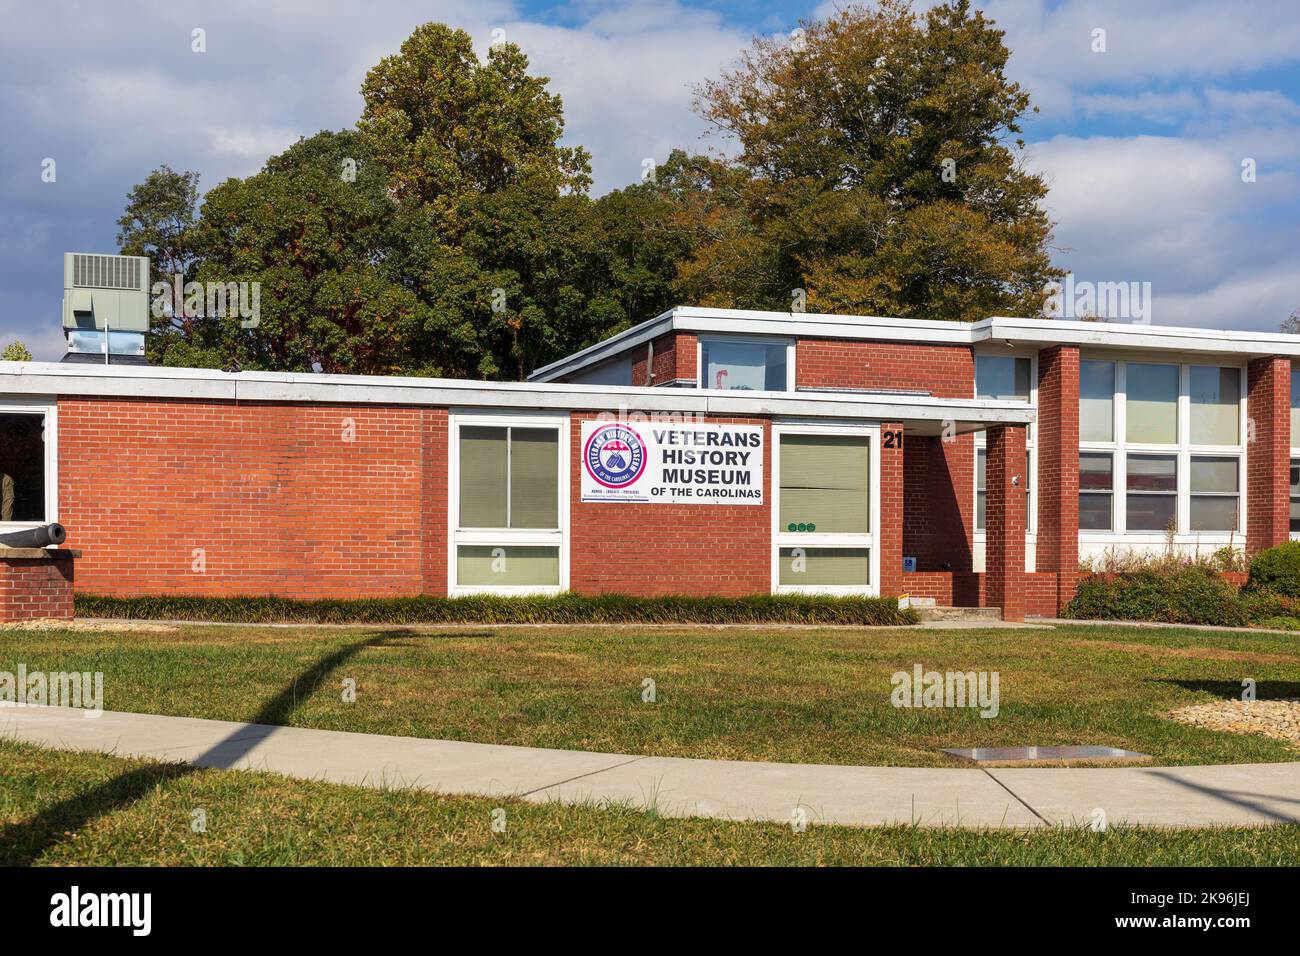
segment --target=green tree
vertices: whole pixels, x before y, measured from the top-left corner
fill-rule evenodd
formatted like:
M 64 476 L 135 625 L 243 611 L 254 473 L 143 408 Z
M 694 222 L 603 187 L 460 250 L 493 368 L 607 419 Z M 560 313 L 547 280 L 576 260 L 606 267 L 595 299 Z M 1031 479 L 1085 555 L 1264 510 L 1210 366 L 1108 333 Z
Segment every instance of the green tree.
M 189 242 L 189 234 L 196 221 L 199 175 L 195 172 L 175 172 L 165 163 L 150 173 L 144 181 L 131 189 L 123 215 L 118 220 L 119 231 L 116 242 L 122 255 L 149 256 L 153 281 L 165 281 L 178 273 L 187 280 L 192 277 L 196 259 Z
M 391 236 L 393 212 L 381 166 L 371 161 L 356 131 L 324 132 L 300 142 L 268 161 L 262 172 L 245 180 L 228 180 L 208 192 L 190 237 L 198 257 L 197 282 L 258 282 L 260 313 L 255 327 L 245 329 L 238 316 L 206 317 L 154 337 L 152 347 L 163 363 L 256 369 L 384 374 L 410 370 L 425 309 L 415 295 L 393 279 L 383 264 Z
M 385 58 L 368 73 L 361 91 L 366 105 L 357 126 L 364 146 L 387 171 L 390 194 L 397 200 L 396 229 L 405 239 L 400 272 L 429 308 L 418 341 L 412 343 L 420 363 L 454 375 L 519 378 L 591 334 L 591 325 L 603 321 L 601 308 L 590 309 L 589 271 L 578 251 L 590 247 L 589 158 L 583 148 L 559 146 L 564 127 L 560 97 L 547 92 L 548 79 L 529 75 L 527 57 L 513 44 L 494 45 L 485 62 L 479 61 L 467 33 L 431 22 L 416 29 L 396 55 Z
M 1061 273 L 1050 264 L 1051 224 L 1039 204 L 1047 185 L 1021 166 L 1020 120 L 1031 107 L 1028 94 L 1004 75 L 1008 54 L 1000 30 L 963 0 L 916 13 L 905 0 L 884 0 L 876 7 L 850 6 L 819 22 L 807 22 L 795 40 L 757 39 L 737 69 L 698 89 L 696 111 L 738 147 L 732 159 L 717 161 L 713 177 L 721 194 L 699 222 L 696 251 L 680 271 L 676 289 L 692 302 L 789 310 L 795 289 L 806 289 L 808 310 L 971 320 L 998 313 L 1040 314 L 1045 283 Z
M 8 344 L 0 355 L 0 359 L 5 361 L 28 362 L 33 360 L 32 354 L 26 345 L 20 340 L 14 340 Z
M 485 64 L 477 59 L 469 34 L 437 22 L 419 26 L 394 55 L 387 57 L 369 71 L 361 90 L 366 105 L 357 125 L 370 151 L 389 171 L 392 190 L 397 199 L 441 206 L 449 211 L 464 193 L 492 193 L 530 179 L 575 192 L 585 192 L 590 183 L 589 155 L 580 147 L 568 148 L 557 145 L 564 127 L 560 97 L 546 92 L 547 78 L 528 75 L 528 58 L 513 44 L 494 45 Z

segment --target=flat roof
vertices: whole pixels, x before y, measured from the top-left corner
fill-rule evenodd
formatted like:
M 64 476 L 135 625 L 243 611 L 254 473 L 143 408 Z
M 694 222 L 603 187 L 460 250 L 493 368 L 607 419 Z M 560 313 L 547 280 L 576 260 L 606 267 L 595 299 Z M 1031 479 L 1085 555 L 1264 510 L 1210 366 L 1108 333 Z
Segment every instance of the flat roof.
M 544 382 L 588 368 L 672 331 L 703 332 L 817 338 L 870 340 L 948 345 L 974 346 L 986 343 L 1022 344 L 1040 348 L 1056 344 L 1069 344 L 1100 349 L 1146 349 L 1187 353 L 1229 354 L 1240 357 L 1271 355 L 1300 357 L 1300 336 L 1285 333 L 1209 329 L 1156 325 L 993 316 L 973 323 L 891 317 L 776 312 L 679 306 L 532 373 L 530 381 Z
M 1035 420 L 1035 409 L 1021 401 L 941 398 L 927 395 L 860 392 L 768 392 L 687 388 L 657 388 L 568 384 L 548 382 L 495 382 L 432 378 L 271 372 L 228 372 L 206 369 L 0 361 L 0 398 L 85 397 L 187 399 L 209 401 L 413 405 L 440 407 L 609 412 L 613 415 L 656 412 L 669 413 L 910 422 L 918 434 L 938 434 L 946 422 L 955 423 L 961 432 L 996 424 L 1026 424 Z

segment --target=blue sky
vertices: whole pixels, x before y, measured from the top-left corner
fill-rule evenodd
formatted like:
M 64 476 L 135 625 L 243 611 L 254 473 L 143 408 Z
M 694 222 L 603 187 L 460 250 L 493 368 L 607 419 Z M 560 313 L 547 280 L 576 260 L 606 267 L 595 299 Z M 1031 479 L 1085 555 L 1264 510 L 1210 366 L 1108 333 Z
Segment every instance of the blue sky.
M 383 0 L 362 4 L 320 4 L 309 0 L 194 2 L 0 2 L 0 261 L 0 344 L 20 336 L 42 359 L 60 356 L 61 253 L 65 251 L 113 251 L 117 219 L 129 188 L 160 163 L 200 171 L 202 188 L 256 171 L 268 155 L 317 129 L 349 126 L 360 112 L 359 86 L 365 71 L 426 19 L 465 27 L 484 51 L 496 29 L 521 46 L 566 102 L 567 139 L 592 151 L 597 193 L 635 181 L 645 158 L 662 159 L 672 147 L 705 148 L 702 125 L 690 112 L 691 87 L 725 69 L 754 34 L 788 33 L 802 17 L 823 16 L 832 4 L 706 0 L 593 0 L 563 4 L 501 0 Z M 1258 0 L 1246 6 L 1213 0 L 992 0 L 980 6 L 1007 32 L 1011 76 L 1029 89 L 1041 111 L 1025 125 L 1025 164 L 1045 174 L 1052 186 L 1046 205 L 1056 224 L 1054 260 L 1082 280 L 1151 282 L 1156 324 L 1272 330 L 1300 305 L 1300 7 L 1291 0 Z M 190 51 L 192 29 L 207 31 L 207 53 Z M 43 159 L 56 160 L 57 181 L 41 182 Z M 1241 163 L 1254 159 L 1256 180 L 1242 182 Z M 1096 29 L 1105 30 L 1106 51 L 1092 51 Z

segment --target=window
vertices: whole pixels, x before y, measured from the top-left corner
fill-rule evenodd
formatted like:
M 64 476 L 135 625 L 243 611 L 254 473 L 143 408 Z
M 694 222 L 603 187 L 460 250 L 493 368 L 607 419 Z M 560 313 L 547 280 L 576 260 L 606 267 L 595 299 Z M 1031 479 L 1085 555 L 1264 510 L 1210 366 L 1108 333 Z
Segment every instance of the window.
M 1190 527 L 1192 531 L 1233 531 L 1239 525 L 1239 458 L 1224 456 L 1192 456 L 1190 460 Z
M 978 447 L 977 451 L 976 464 L 976 501 L 975 530 L 985 531 L 987 499 L 987 447 Z M 1027 517 L 1026 526 L 1030 526 L 1028 514 L 1032 512 L 1033 497 L 1032 492 L 1033 484 L 1031 477 L 1032 456 L 1027 449 L 1025 469 L 1021 479 L 1026 496 Z
M 0 524 L 8 523 L 37 525 L 56 520 L 54 505 L 55 482 L 53 478 L 54 454 L 52 429 L 53 409 L 30 410 L 7 406 L 0 409 Z
M 784 435 L 781 440 L 781 479 L 780 524 L 787 532 L 866 533 L 870 531 L 869 449 L 867 438 L 858 436 L 802 435 Z
M 820 433 L 810 426 L 777 426 L 777 504 L 775 510 L 775 587 L 780 590 L 868 592 L 874 584 L 872 463 L 875 430 L 852 428 Z
M 1236 445 L 1239 441 L 1240 398 L 1241 392 L 1241 369 L 1192 366 L 1189 371 L 1190 414 L 1189 419 L 1191 433 L 1190 440 L 1193 445 Z
M 1300 532 L 1300 459 L 1290 459 L 1290 532 L 1295 533 Z
M 1293 368 L 1291 375 L 1290 402 L 1290 427 L 1291 439 L 1290 443 L 1293 448 L 1300 448 L 1300 370 Z
M 1130 454 L 1127 458 L 1127 530 L 1164 532 L 1175 525 L 1177 505 L 1177 455 L 1148 455 Z
M 559 591 L 564 581 L 563 491 L 567 488 L 567 464 L 561 452 L 566 425 L 559 419 L 513 423 L 485 416 L 465 416 L 454 421 L 456 492 L 453 502 L 452 590 Z
M 978 398 L 1029 401 L 1031 394 L 1031 361 L 1027 358 L 987 355 L 977 355 L 975 360 L 976 366 L 976 393 Z
M 864 548 L 852 549 L 810 548 L 793 547 L 780 549 L 779 561 L 780 571 L 779 584 L 783 586 L 826 587 L 864 587 L 870 583 L 870 551 Z
M 1116 367 L 1114 362 L 1087 360 L 1080 362 L 1080 441 L 1111 442 L 1114 437 L 1114 402 L 1116 387 Z
M 1114 478 L 1113 470 L 1114 460 L 1111 453 L 1081 453 L 1079 469 L 1079 528 L 1085 530 L 1112 531 L 1113 519 Z
M 1127 425 L 1126 441 L 1130 443 L 1157 444 L 1177 444 L 1178 437 L 1179 366 L 1129 362 L 1127 366 L 1127 388 L 1126 403 Z
M 789 389 L 788 374 L 790 342 L 784 339 L 701 338 L 700 345 L 701 388 L 785 391 Z
M 1187 544 L 1220 534 L 1225 544 L 1242 529 L 1243 488 L 1241 470 L 1244 457 L 1243 400 L 1244 368 L 1240 365 L 1218 366 L 1085 358 L 1080 363 L 1079 531 L 1160 536 L 1172 533 Z
M 1290 395 L 1290 440 L 1292 456 L 1300 451 L 1300 370 L 1293 365 L 1291 374 Z M 1290 531 L 1293 536 L 1300 536 L 1300 458 L 1292 458 L 1290 462 Z

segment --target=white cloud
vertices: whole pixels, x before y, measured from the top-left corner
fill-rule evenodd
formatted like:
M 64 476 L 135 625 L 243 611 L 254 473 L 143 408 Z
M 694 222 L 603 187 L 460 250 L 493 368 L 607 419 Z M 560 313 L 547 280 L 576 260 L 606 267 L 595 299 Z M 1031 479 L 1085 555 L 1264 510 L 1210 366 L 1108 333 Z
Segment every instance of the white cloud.
M 436 19 L 466 28 L 482 54 L 497 27 L 522 46 L 564 99 L 568 141 L 592 151 L 597 193 L 637 180 L 646 157 L 662 162 L 672 147 L 702 148 L 703 123 L 690 111 L 692 87 L 730 65 L 751 36 L 713 12 L 673 0 L 577 0 L 544 23 L 528 21 L 511 0 L 394 0 L 363 5 L 235 0 L 212 6 L 149 5 L 147 15 L 100 3 L 31 4 L 0 0 L 0 117 L 0 341 L 17 332 L 57 353 L 62 251 L 111 249 L 126 191 L 160 163 L 200 171 L 205 189 L 232 175 L 248 175 L 297 136 L 350 125 L 361 112 L 360 85 L 367 69 L 390 53 L 422 22 Z M 985 10 L 1007 33 L 1011 76 L 1031 90 L 1044 115 L 1027 127 L 1031 140 L 1038 123 L 1066 133 L 1030 145 L 1029 160 L 1053 182 L 1047 208 L 1058 222 L 1059 262 L 1083 278 L 1152 280 L 1158 321 L 1269 328 L 1300 303 L 1300 270 L 1291 251 L 1300 245 L 1300 104 L 1273 80 L 1266 89 L 1239 89 L 1243 76 L 1300 59 L 1300 19 L 1292 0 L 1262 0 L 1245 9 L 1213 0 L 987 0 Z M 1167 135 L 1089 135 L 1096 124 L 1114 122 Z M 58 184 L 40 183 L 40 160 L 50 155 L 60 163 Z M 1241 184 L 1240 163 L 1247 156 L 1257 161 L 1258 182 Z M 190 30 L 206 29 L 208 53 L 191 53 Z M 1107 30 L 1107 53 L 1091 53 L 1091 30 Z M 769 33 L 795 26 L 770 18 L 760 28 Z
M 1190 90 L 1183 90 L 1168 94 L 1145 92 L 1134 95 L 1102 94 L 1082 96 L 1079 100 L 1079 105 L 1084 115 L 1090 117 L 1107 114 L 1139 117 L 1152 122 L 1171 123 L 1184 119 L 1192 112 L 1203 107 L 1203 100 Z
M 1300 301 L 1300 271 L 1295 268 L 1300 228 L 1292 219 L 1269 217 L 1270 210 L 1297 203 L 1297 187 L 1293 177 L 1265 172 L 1253 184 L 1241 181 L 1241 145 L 1232 141 L 1149 136 L 1083 138 L 1062 136 L 1028 147 L 1029 167 L 1046 175 L 1051 187 L 1045 207 L 1056 222 L 1057 263 L 1084 279 L 1096 281 L 1151 281 L 1159 324 L 1211 324 L 1220 327 L 1274 328 Z M 1280 316 L 1274 311 L 1289 296 L 1297 301 Z

